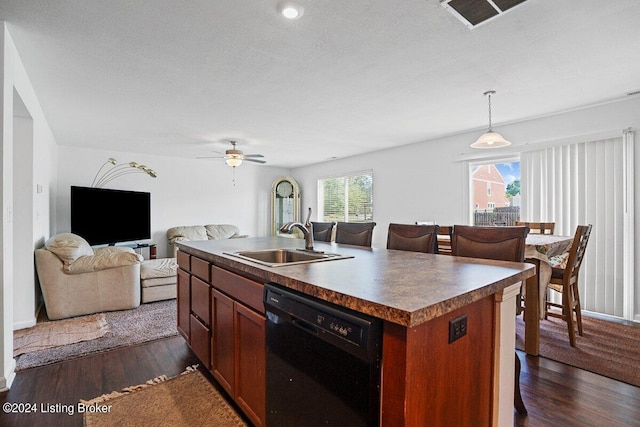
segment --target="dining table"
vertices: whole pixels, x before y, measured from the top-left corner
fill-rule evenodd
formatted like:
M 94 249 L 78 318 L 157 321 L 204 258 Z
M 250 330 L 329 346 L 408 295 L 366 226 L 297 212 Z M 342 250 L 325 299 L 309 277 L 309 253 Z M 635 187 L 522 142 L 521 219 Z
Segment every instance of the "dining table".
M 551 278 L 552 267 L 562 266 L 562 261 L 567 259 L 573 242 L 573 236 L 565 236 L 541 234 L 529 234 L 526 239 L 525 246 L 525 262 L 536 265 L 536 274 L 526 280 L 524 296 L 525 303 L 524 320 L 525 324 L 524 351 L 529 355 L 538 356 L 540 345 L 540 321 L 545 311 L 545 294 Z
M 566 262 L 574 237 L 548 234 L 529 233 L 526 238 L 525 245 L 525 262 L 536 265 L 536 273 L 526 280 L 523 297 L 525 302 L 524 319 L 525 323 L 524 340 L 524 351 L 529 355 L 538 356 L 540 345 L 540 321 L 546 310 L 546 291 L 551 279 L 552 267 L 563 267 L 562 262 Z M 450 240 L 449 236 L 438 235 L 438 241 L 447 244 Z

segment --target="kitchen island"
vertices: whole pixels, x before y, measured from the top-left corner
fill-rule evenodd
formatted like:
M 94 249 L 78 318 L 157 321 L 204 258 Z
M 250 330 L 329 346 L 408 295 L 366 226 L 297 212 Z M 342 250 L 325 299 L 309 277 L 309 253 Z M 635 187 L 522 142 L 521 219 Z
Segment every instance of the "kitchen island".
M 380 419 L 383 426 L 466 425 L 510 425 L 513 421 L 514 346 L 515 338 L 515 297 L 520 290 L 519 282 L 534 274 L 534 268 L 529 264 L 470 259 L 456 257 L 316 242 L 316 249 L 353 258 L 298 265 L 270 267 L 229 255 L 236 251 L 276 248 L 304 248 L 304 241 L 279 237 L 260 238 L 183 242 L 178 242 L 178 328 L 196 354 L 255 425 L 264 424 L 264 307 L 262 303 L 263 283 L 273 283 L 334 304 L 382 319 L 383 327 Z M 466 315 L 466 334 L 450 343 L 450 321 Z

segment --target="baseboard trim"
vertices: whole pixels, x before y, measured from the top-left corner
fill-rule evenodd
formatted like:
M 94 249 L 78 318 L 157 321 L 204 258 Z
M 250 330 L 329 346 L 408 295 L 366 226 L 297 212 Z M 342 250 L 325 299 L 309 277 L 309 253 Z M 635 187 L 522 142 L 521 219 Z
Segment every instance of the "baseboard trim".
M 8 391 L 11 386 L 16 374 L 15 375 L 16 360 L 12 357 L 10 365 L 7 371 L 3 377 L 0 377 L 0 392 Z
M 620 317 L 601 313 L 593 312 L 585 310 L 582 310 L 583 315 L 599 319 L 613 322 L 630 326 L 640 326 L 640 316 L 635 316 L 633 320 L 627 320 Z
M 15 331 L 21 329 L 23 329 L 35 326 L 37 322 L 37 318 L 35 316 L 31 318 L 30 319 L 18 322 L 13 323 L 13 330 Z

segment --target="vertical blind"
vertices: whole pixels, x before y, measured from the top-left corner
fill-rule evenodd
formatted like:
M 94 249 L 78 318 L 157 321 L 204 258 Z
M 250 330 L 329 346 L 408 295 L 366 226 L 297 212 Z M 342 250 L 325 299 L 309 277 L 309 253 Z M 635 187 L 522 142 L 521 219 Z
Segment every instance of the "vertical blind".
M 371 221 L 373 217 L 373 177 L 371 171 L 365 171 L 343 176 L 331 177 L 318 180 L 318 194 L 319 220 L 324 221 L 363 222 Z
M 548 148 L 521 153 L 521 169 L 522 219 L 530 221 L 547 221 L 556 223 L 555 234 L 564 235 L 574 235 L 577 225 L 593 224 L 593 228 L 580 273 L 579 291 L 583 309 L 630 319 L 634 316 L 633 303 L 633 178 L 633 133 L 626 131 L 624 137 Z

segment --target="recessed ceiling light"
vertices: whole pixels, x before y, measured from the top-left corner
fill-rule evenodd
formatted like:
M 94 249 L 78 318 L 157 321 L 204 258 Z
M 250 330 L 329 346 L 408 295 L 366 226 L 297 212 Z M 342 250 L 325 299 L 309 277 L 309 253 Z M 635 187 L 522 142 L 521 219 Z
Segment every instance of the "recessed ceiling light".
M 296 3 L 292 2 L 283 2 L 278 5 L 278 10 L 281 15 L 288 19 L 294 20 L 299 18 L 303 15 L 304 11 L 303 7 Z

